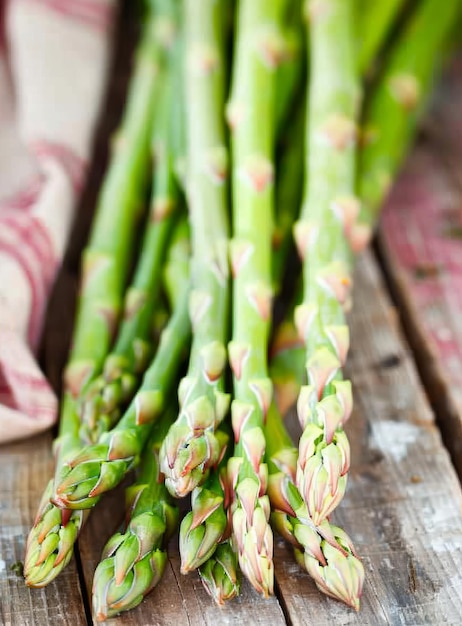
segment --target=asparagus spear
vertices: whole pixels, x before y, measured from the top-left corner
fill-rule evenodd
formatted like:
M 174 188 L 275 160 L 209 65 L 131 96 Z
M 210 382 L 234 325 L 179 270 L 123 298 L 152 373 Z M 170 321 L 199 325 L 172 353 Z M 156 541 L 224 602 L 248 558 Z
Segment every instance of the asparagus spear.
M 292 125 L 292 112 L 297 103 L 298 97 L 303 93 L 305 72 L 304 63 L 304 32 L 303 23 L 300 18 L 302 0 L 291 0 L 282 29 L 284 41 L 284 50 L 279 63 L 277 73 L 277 79 L 278 83 L 276 92 L 275 113 L 276 128 L 279 139 L 285 138 Z
M 145 173 L 149 152 L 148 136 L 151 122 L 151 115 L 157 92 L 157 67 L 159 48 L 159 24 L 157 16 L 148 14 L 138 48 L 134 74 L 129 87 L 128 99 L 119 133 L 119 145 L 113 154 L 100 196 L 90 241 L 84 254 L 83 278 L 72 350 L 64 378 L 65 389 L 62 405 L 59 435 L 54 444 L 55 464 L 57 469 L 80 449 L 79 426 L 80 422 L 76 408 L 76 397 L 85 381 L 97 372 L 109 345 L 120 305 L 131 244 L 131 234 L 137 221 L 143 188 L 146 181 Z M 44 586 L 54 579 L 70 560 L 74 543 L 86 518 L 80 510 L 73 513 L 62 511 L 48 501 L 54 487 L 50 482 L 44 491 L 33 526 L 27 539 L 24 575 L 29 586 Z M 111 223 L 110 237 L 106 231 Z
M 269 473 L 268 490 L 272 508 L 271 522 L 274 529 L 293 545 L 296 558 L 300 564 L 312 577 L 321 591 L 337 599 L 358 610 L 364 578 L 364 569 L 356 554 L 353 544 L 345 532 L 325 519 L 317 528 L 313 523 L 303 500 L 295 485 L 298 452 L 284 424 L 282 416 L 298 395 L 304 367 L 304 350 L 291 319 L 291 310 L 278 329 L 271 350 L 270 372 L 275 388 L 275 401 L 269 410 L 265 428 L 265 435 L 268 443 L 266 452 Z M 278 396 L 278 389 L 282 385 L 282 392 Z
M 204 586 L 207 580 L 214 585 L 208 590 L 220 605 L 224 602 L 233 588 L 233 596 L 238 593 L 233 582 L 227 591 L 217 584 L 221 581 L 228 589 L 229 581 L 235 579 L 227 575 L 223 578 L 210 577 L 213 572 L 222 572 L 222 564 L 215 562 L 213 554 L 216 546 L 227 531 L 225 507 L 225 490 L 223 486 L 223 480 L 219 480 L 218 474 L 213 473 L 206 478 L 203 484 L 195 488 L 192 493 L 192 511 L 183 518 L 180 528 L 180 553 L 182 561 L 182 572 L 186 573 L 200 567 L 200 571 L 208 572 L 203 578 Z M 290 240 L 291 229 L 298 203 L 298 196 L 302 187 L 296 182 L 302 175 L 302 154 L 303 150 L 302 131 L 304 107 L 297 107 L 296 123 L 290 125 L 289 135 L 282 159 L 285 173 L 289 173 L 277 188 L 277 204 L 283 206 L 284 214 L 273 237 L 273 244 L 277 246 L 276 257 L 278 284 L 282 277 L 282 270 Z M 301 45 L 299 28 L 291 24 L 284 34 L 287 41 L 287 49 L 279 69 L 279 88 L 277 93 L 276 116 L 278 127 L 286 116 L 301 77 L 302 64 L 300 59 Z M 294 13 L 300 9 L 298 1 L 294 5 Z M 220 467 L 228 462 L 225 457 L 220 463 Z M 297 23 L 295 16 L 291 16 L 293 23 Z M 207 565 L 209 560 L 214 564 Z
M 137 50 L 136 61 L 123 118 L 114 143 L 114 150 L 101 190 L 90 239 L 83 255 L 83 275 L 72 348 L 64 376 L 65 394 L 75 399 L 88 381 L 99 372 L 111 342 L 121 307 L 126 275 L 129 267 L 134 235 L 140 217 L 147 181 L 151 126 L 159 87 L 158 74 L 164 31 L 164 21 L 154 12 L 148 15 L 141 42 Z M 65 408 L 72 407 L 74 403 L 64 403 Z
M 229 345 L 229 357 L 234 376 L 234 398 L 231 409 L 236 446 L 228 464 L 228 473 L 234 500 L 231 506 L 233 531 L 241 569 L 258 591 L 267 596 L 273 592 L 273 538 L 269 522 L 269 502 L 266 495 L 267 469 L 263 462 L 265 445 L 263 424 L 272 393 L 271 382 L 268 376 L 266 356 L 271 308 L 271 243 L 273 219 L 273 164 L 275 141 L 276 70 L 284 54 L 283 22 L 288 3 L 284 0 L 275 0 L 270 3 L 259 0 L 242 0 L 238 9 L 236 51 L 231 98 L 228 108 L 228 117 L 233 133 L 233 195 L 234 237 L 231 243 L 231 259 L 234 277 L 233 292 L 233 338 Z
M 325 519 L 318 525 L 314 524 L 303 499 L 295 485 L 297 460 L 297 451 L 284 425 L 279 411 L 273 402 L 268 412 L 265 428 L 265 434 L 267 443 L 266 456 L 269 471 L 268 490 L 272 508 L 271 522 L 276 531 L 293 544 L 297 560 L 310 575 L 322 592 L 344 602 L 358 611 L 364 578 L 364 569 L 356 554 L 351 540 L 345 532 Z M 286 366 L 288 376 L 298 372 L 288 360 Z
M 178 524 L 178 508 L 172 502 L 160 474 L 159 453 L 160 446 L 170 424 L 174 418 L 174 411 L 168 410 L 154 427 L 142 454 L 137 480 L 126 491 L 127 526 L 124 533 L 117 533 L 110 538 L 103 550 L 102 559 L 95 570 L 93 582 L 93 608 L 97 621 L 102 621 L 137 606 L 142 600 L 159 582 L 164 572 L 167 561 L 166 543 Z
M 70 457 L 63 465 L 52 496 L 53 503 L 62 508 L 77 509 L 85 509 L 93 507 L 104 493 L 117 485 L 131 468 L 137 464 L 141 452 L 148 438 L 152 425 L 165 410 L 165 403 L 174 385 L 186 349 L 190 338 L 190 327 L 188 311 L 189 289 L 185 262 L 178 264 L 178 271 L 175 276 L 177 301 L 170 319 L 162 333 L 157 351 L 145 374 L 140 388 L 124 415 L 115 427 L 107 433 L 103 433 L 98 443 L 86 446 L 76 456 Z M 188 248 L 180 241 L 180 256 Z M 180 226 L 180 235 L 185 236 L 184 227 Z M 176 254 L 179 247 L 175 247 Z
M 88 512 L 61 510 L 50 502 L 53 491 L 53 479 L 51 479 L 43 493 L 34 522 L 27 539 L 24 563 L 24 574 L 26 585 L 30 587 L 44 587 L 57 577 L 70 561 L 73 554 L 73 546 L 88 516 Z M 59 438 L 55 442 L 56 464 L 62 464 L 67 455 L 74 453 L 79 448 L 80 442 L 78 437 L 79 419 L 73 411 L 68 411 L 63 414 L 66 419 L 61 422 Z
M 239 595 L 240 585 L 240 580 L 238 562 L 237 556 L 229 539 L 218 545 L 214 553 L 199 569 L 199 574 L 204 587 L 217 604 L 221 606 L 227 601 Z
M 433 76 L 438 56 L 434 50 L 442 50 L 456 20 L 451 10 L 442 26 L 446 30 L 428 45 L 422 47 L 424 22 L 428 26 L 429 20 L 417 21 L 418 11 L 401 34 L 385 67 L 383 76 L 373 88 L 366 113 L 365 128 L 383 127 L 380 147 L 373 142 L 362 147 L 358 185 L 363 203 L 361 210 L 362 224 L 375 224 L 388 187 L 369 184 L 371 173 L 379 169 L 382 163 L 395 163 L 392 169 L 394 173 L 416 133 L 419 116 L 406 110 L 390 96 L 387 88 L 391 75 L 404 72 L 407 64 L 418 57 L 419 64 L 423 53 L 422 67 L 426 71 L 433 62 Z M 300 390 L 300 382 L 303 378 L 304 354 L 301 341 L 292 321 L 287 319 L 277 328 L 272 347 L 272 376 L 277 407 L 282 414 L 293 404 Z M 287 200 L 296 188 L 297 175 L 293 176 L 297 166 L 295 158 L 291 159 L 290 150 L 296 151 L 295 143 L 290 141 L 287 148 L 289 154 L 283 155 L 280 168 L 281 174 L 280 189 L 276 188 L 277 206 L 281 208 L 283 224 L 289 223 L 291 202 Z M 379 14 L 377 18 L 382 39 L 386 32 L 380 16 L 389 18 L 392 4 L 385 6 L 381 3 L 366 3 L 368 16 L 360 22 L 360 31 L 366 39 L 365 24 L 370 22 L 375 11 Z M 355 251 L 359 251 L 367 239 L 361 226 L 357 225 L 350 229 L 350 242 L 354 244 Z M 275 280 L 279 276 L 287 258 L 282 245 L 275 253 Z M 364 69 L 372 62 L 372 53 L 366 54 L 365 50 L 373 50 L 372 45 L 367 45 L 363 51 L 361 64 Z M 393 134 L 394 116 L 398 113 L 402 116 L 400 138 Z M 426 80 L 421 96 L 422 103 L 428 99 L 432 80 Z M 281 226 L 281 241 L 284 242 L 287 229 Z M 376 40 L 376 48 L 382 46 L 382 41 Z M 390 116 L 385 103 L 391 106 Z M 285 159 L 292 164 L 285 166 Z M 414 50 L 419 50 L 419 55 L 414 54 Z M 424 9 L 423 5 L 420 9 L 422 15 Z M 413 24 L 420 24 L 419 29 Z
M 358 203 L 354 196 L 356 113 L 358 94 L 352 32 L 352 0 L 324 0 L 310 3 L 310 47 L 311 65 L 307 133 L 307 155 L 305 181 L 305 197 L 300 220 L 296 223 L 294 233 L 299 253 L 303 261 L 304 285 L 303 303 L 296 308 L 295 316 L 298 332 L 305 342 L 308 384 L 302 387 L 298 403 L 298 415 L 303 431 L 300 440 L 296 482 L 314 524 L 319 525 L 339 503 L 344 494 L 349 464 L 349 444 L 341 426 L 349 416 L 351 401 L 351 383 L 342 379 L 342 369 L 348 348 L 349 338 L 344 312 L 349 303 L 351 256 L 344 230 L 352 212 L 357 209 Z
M 181 497 L 188 493 L 202 481 L 207 470 L 218 463 L 223 452 L 224 442 L 217 427 L 227 413 L 230 398 L 224 391 L 223 373 L 226 361 L 225 342 L 227 338 L 229 300 L 227 250 L 228 229 L 227 216 L 227 153 L 222 115 L 224 103 L 225 77 L 224 42 L 224 19 L 227 0 L 202 0 L 200 11 L 195 0 L 185 0 L 184 6 L 186 61 L 185 69 L 187 109 L 186 133 L 187 137 L 187 171 L 186 186 L 192 234 L 192 288 L 189 305 L 193 337 L 188 373 L 180 385 L 180 413 L 168 433 L 161 450 L 161 462 L 167 486 L 172 493 Z
M 433 0 L 423 0 L 417 6 L 394 46 L 386 62 L 383 74 L 366 107 L 364 124 L 366 141 L 360 153 L 358 189 L 362 207 L 357 223 L 351 228 L 351 241 L 354 248 L 360 250 L 369 240 L 384 198 L 415 134 L 415 130 L 431 90 L 433 80 L 445 50 L 445 46 L 462 13 L 462 4 L 457 0 L 448 0 L 443 3 Z
M 273 239 L 274 250 L 273 257 L 273 271 L 275 290 L 279 291 L 292 241 L 292 228 L 301 204 L 304 152 L 303 129 L 305 122 L 306 107 L 302 99 L 300 99 L 289 125 L 282 143 L 282 153 L 276 168 L 275 192 L 276 196 L 276 224 Z M 357 60 L 360 73 L 364 75 L 373 62 L 377 51 L 382 47 L 392 25 L 405 0 L 392 0 L 388 2 L 367 2 L 358 9 L 359 20 L 358 27 L 360 47 Z M 287 107 L 288 94 L 295 87 L 291 84 L 292 76 L 297 76 L 300 83 L 299 69 L 304 66 L 295 56 L 295 61 L 284 64 L 290 71 L 282 69 L 283 77 L 282 85 L 279 90 L 282 94 L 277 101 L 283 101 L 278 107 L 278 118 L 284 119 L 284 111 Z M 291 340 L 286 332 L 281 327 L 281 333 L 287 335 L 286 339 Z M 295 50 L 299 53 L 299 42 Z M 295 34 L 294 42 L 298 41 Z
M 158 79 L 160 84 L 158 101 L 153 111 L 154 115 L 152 142 L 154 174 L 150 214 L 148 218 L 140 256 L 138 260 L 132 283 L 127 290 L 124 303 L 124 314 L 115 345 L 105 360 L 102 374 L 92 381 L 79 401 L 82 424 L 80 436 L 86 443 L 94 443 L 102 433 L 108 430 L 117 422 L 123 410 L 135 394 L 139 379 L 149 364 L 152 348 L 150 333 L 152 321 L 159 298 L 163 260 L 175 219 L 178 202 L 178 192 L 173 174 L 172 131 L 173 117 L 169 114 L 173 96 L 171 70 L 168 56 L 174 42 L 176 25 L 170 1 L 162 17 L 170 23 L 170 36 L 163 41 L 163 57 Z

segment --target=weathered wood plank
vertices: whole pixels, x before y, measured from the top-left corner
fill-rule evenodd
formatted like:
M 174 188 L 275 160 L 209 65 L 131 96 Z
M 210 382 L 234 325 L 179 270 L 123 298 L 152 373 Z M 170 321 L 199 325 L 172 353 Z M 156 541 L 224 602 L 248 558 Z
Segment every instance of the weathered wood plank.
M 460 476 L 462 476 L 462 247 L 462 125 L 460 121 L 460 108 L 462 104 L 462 55 L 455 59 L 437 93 L 427 126 L 426 140 L 421 142 L 402 172 L 385 208 L 379 240 L 381 253 L 396 299 L 399 303 L 408 336 L 416 355 L 427 391 L 438 415 L 441 429 Z
M 278 545 L 276 564 L 277 579 L 290 622 L 295 626 L 312 624 L 391 625 L 462 624 L 462 578 L 459 573 L 462 562 L 462 497 L 459 483 L 434 423 L 433 416 L 419 382 L 412 356 L 402 338 L 395 311 L 385 293 L 375 262 L 370 254 L 364 254 L 356 274 L 354 312 L 352 316 L 352 347 L 347 367 L 355 389 L 355 411 L 347 427 L 352 449 L 352 467 L 346 496 L 333 517 L 352 537 L 365 566 L 366 578 L 361 610 L 358 616 L 339 603 L 321 596 L 308 578 L 294 564 L 286 547 Z
M 51 439 L 50 435 L 43 435 L 25 441 L 0 447 L 0 625 L 5 626 L 43 626 L 47 624 L 60 624 L 72 626 L 82 626 L 86 624 L 79 584 L 74 559 L 59 578 L 44 589 L 30 589 L 26 587 L 23 578 L 11 569 L 12 565 L 24 559 L 25 542 L 43 490 L 52 474 Z

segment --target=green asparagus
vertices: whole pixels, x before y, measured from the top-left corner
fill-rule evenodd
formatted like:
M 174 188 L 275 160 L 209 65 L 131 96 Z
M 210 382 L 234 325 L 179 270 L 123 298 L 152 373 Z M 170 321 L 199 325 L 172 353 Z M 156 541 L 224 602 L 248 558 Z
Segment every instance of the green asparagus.
M 65 394 L 75 399 L 92 377 L 99 374 L 113 337 L 120 312 L 127 273 L 129 268 L 136 228 L 142 214 L 143 199 L 147 186 L 151 128 L 155 106 L 160 87 L 158 78 L 159 66 L 162 53 L 162 39 L 165 35 L 165 22 L 154 12 L 147 17 L 141 42 L 138 47 L 134 73 L 129 87 L 128 98 L 121 124 L 113 144 L 113 152 L 107 173 L 102 186 L 89 242 L 83 254 L 83 274 L 73 341 L 70 357 L 64 373 Z M 72 407 L 74 403 L 64 403 L 64 409 Z
M 177 302 L 170 319 L 162 333 L 157 351 L 150 366 L 145 373 L 142 384 L 126 412 L 118 423 L 111 431 L 102 434 L 98 443 L 86 446 L 75 456 L 63 464 L 52 497 L 53 503 L 62 508 L 77 509 L 91 508 L 98 502 L 102 494 L 116 486 L 131 468 L 138 463 L 140 454 L 150 433 L 152 425 L 165 410 L 167 399 L 174 387 L 178 372 L 190 340 L 190 327 L 188 311 L 189 287 L 185 263 L 179 263 L 176 278 L 176 292 Z M 183 251 L 188 249 L 181 245 Z
M 218 543 L 222 541 L 227 530 L 227 515 L 225 509 L 225 492 L 224 483 L 227 477 L 222 475 L 227 463 L 224 459 L 221 471 L 215 471 L 208 476 L 205 482 L 194 489 L 191 495 L 191 511 L 184 516 L 180 528 L 179 543 L 181 562 L 181 572 L 185 574 L 190 572 L 204 564 L 214 553 Z
M 186 187 L 192 235 L 191 290 L 189 306 L 193 336 L 188 372 L 180 385 L 180 412 L 176 422 L 171 427 L 162 447 L 161 461 L 168 488 L 176 496 L 184 496 L 201 483 L 208 469 L 219 462 L 225 442 L 216 429 L 227 413 L 230 399 L 224 391 L 224 370 L 226 363 L 225 343 L 227 339 L 229 299 L 227 249 L 228 232 L 227 213 L 227 180 L 228 160 L 222 112 L 225 92 L 224 21 L 227 0 L 202 0 L 200 12 L 194 0 L 185 0 L 184 7 L 186 60 L 185 67 L 187 111 L 187 168 Z
M 138 260 L 132 283 L 127 290 L 124 303 L 124 314 L 114 347 L 105 359 L 102 374 L 92 381 L 79 400 L 79 410 L 82 420 L 80 435 L 83 441 L 94 443 L 102 433 L 108 430 L 115 424 L 135 393 L 141 377 L 149 363 L 152 351 L 151 328 L 155 311 L 159 298 L 163 260 L 175 219 L 178 202 L 178 192 L 173 174 L 172 131 L 173 118 L 169 119 L 171 103 L 173 99 L 171 69 L 168 57 L 173 46 L 176 34 L 175 16 L 171 15 L 171 3 L 167 3 L 164 18 L 172 23 L 170 37 L 164 41 L 164 57 L 161 61 L 158 79 L 160 84 L 158 100 L 153 110 L 154 117 L 152 142 L 154 173 L 150 214 L 148 218 L 140 256 Z
M 227 601 L 239 595 L 240 587 L 240 576 L 237 556 L 229 539 L 218 545 L 214 553 L 199 569 L 199 574 L 204 587 L 217 604 L 221 606 Z
M 54 444 L 56 472 L 81 446 L 76 399 L 85 383 L 98 372 L 110 343 L 119 312 L 132 242 L 132 233 L 138 221 L 143 191 L 147 181 L 145 173 L 149 159 L 149 133 L 158 86 L 157 69 L 159 50 L 159 22 L 157 16 L 148 14 L 138 48 L 134 73 L 129 87 L 128 98 L 116 145 L 101 192 L 90 240 L 84 255 L 82 283 L 72 349 L 64 377 L 64 393 L 58 437 Z M 49 502 L 54 487 L 51 481 L 44 491 L 35 520 L 27 541 L 24 573 L 28 586 L 44 586 L 56 577 L 69 562 L 73 553 L 73 546 L 87 515 L 81 511 L 69 512 L 61 510 Z
M 341 426 L 349 416 L 351 404 L 351 383 L 342 379 L 342 369 L 348 349 L 349 337 L 344 311 L 349 305 L 351 278 L 351 254 L 345 235 L 345 229 L 359 202 L 354 198 L 355 150 L 358 92 L 353 44 L 352 19 L 352 0 L 324 0 L 309 3 L 311 73 L 308 109 L 305 196 L 300 219 L 295 225 L 294 234 L 304 269 L 304 287 L 303 302 L 295 309 L 295 321 L 300 336 L 305 341 L 308 384 L 303 386 L 298 401 L 298 416 L 304 432 L 300 439 L 296 483 L 315 525 L 319 525 L 339 503 L 345 491 L 349 461 L 349 443 Z
M 147 594 L 157 585 L 163 574 L 167 561 L 166 543 L 178 525 L 178 508 L 172 502 L 168 492 L 160 476 L 159 449 L 168 428 L 174 418 L 174 411 L 168 410 L 154 427 L 142 454 L 137 480 L 126 491 L 127 526 L 123 533 L 117 533 L 110 538 L 103 550 L 102 558 L 95 571 L 93 582 L 93 609 L 98 621 L 105 620 L 138 605 Z
M 374 62 L 390 31 L 406 4 L 408 0 L 390 0 L 374 2 L 367 1 L 362 3 L 357 1 L 355 20 L 357 27 L 359 44 L 357 51 L 357 58 L 358 68 L 361 74 L 366 74 Z
M 273 227 L 273 188 L 276 123 L 275 117 L 277 68 L 284 56 L 286 43 L 283 36 L 284 18 L 288 3 L 284 0 L 268 3 L 261 0 L 241 0 L 238 10 L 236 47 L 231 96 L 227 112 L 232 131 L 233 149 L 233 204 L 234 232 L 231 244 L 231 260 L 233 272 L 233 336 L 229 346 L 229 358 L 234 377 L 234 399 L 231 406 L 232 422 L 236 444 L 228 465 L 229 482 L 235 498 L 231 506 L 233 533 L 241 569 L 258 592 L 266 596 L 273 592 L 273 537 L 269 522 L 270 505 L 266 495 L 267 469 L 263 461 L 265 446 L 263 427 L 266 411 L 271 401 L 272 389 L 267 370 L 267 348 L 272 295 L 271 246 Z
M 266 457 L 269 471 L 268 488 L 272 511 L 271 522 L 276 531 L 294 545 L 297 560 L 312 577 L 320 590 L 358 610 L 364 578 L 364 569 L 355 552 L 352 542 L 345 532 L 325 519 L 318 526 L 313 523 L 307 507 L 295 485 L 297 466 L 297 451 L 285 427 L 280 413 L 273 402 L 268 412 L 265 430 L 267 444 Z M 287 360 L 285 369 L 288 375 L 297 374 L 297 369 Z

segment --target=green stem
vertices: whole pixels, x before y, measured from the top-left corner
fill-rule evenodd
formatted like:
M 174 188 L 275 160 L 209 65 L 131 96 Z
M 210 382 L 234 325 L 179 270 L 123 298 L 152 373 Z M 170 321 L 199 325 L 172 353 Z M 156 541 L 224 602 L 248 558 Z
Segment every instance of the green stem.
M 168 410 L 153 428 L 148 441 L 143 451 L 136 482 L 126 489 L 126 501 L 127 519 L 125 531 L 114 535 L 107 542 L 103 550 L 102 558 L 95 571 L 93 582 L 93 607 L 97 620 L 101 621 L 137 606 L 142 600 L 159 582 L 164 572 L 167 561 L 166 543 L 178 524 L 178 508 L 172 502 L 160 474 L 159 452 L 161 443 L 174 417 L 174 411 Z
M 369 240 L 383 201 L 415 135 L 416 128 L 429 97 L 436 72 L 439 67 L 448 42 L 462 13 L 462 6 L 459 0 L 448 0 L 442 3 L 437 0 L 422 0 L 415 9 L 399 36 L 385 63 L 383 73 L 366 106 L 364 123 L 365 133 L 365 144 L 360 153 L 358 188 L 362 206 L 358 224 L 353 229 L 353 246 L 357 249 L 364 247 Z
M 141 386 L 127 410 L 116 426 L 109 432 L 103 433 L 98 443 L 87 446 L 64 464 L 59 474 L 53 496 L 53 502 L 60 507 L 74 509 L 84 509 L 93 507 L 99 500 L 102 494 L 116 486 L 131 468 L 138 463 L 139 457 L 153 424 L 166 409 L 166 402 L 171 393 L 177 379 L 179 369 L 188 346 L 191 332 L 188 313 L 189 291 L 189 284 L 185 275 L 186 265 L 183 261 L 177 264 L 177 300 L 171 318 L 162 333 L 157 351 L 150 366 L 145 373 Z M 183 252 L 187 250 L 187 246 L 182 245 Z
M 159 303 L 162 267 L 178 208 L 178 192 L 174 178 L 172 147 L 173 121 L 170 110 L 173 97 L 171 63 L 164 62 L 162 72 L 159 76 L 159 98 L 154 111 L 152 142 L 154 169 L 154 179 L 151 201 L 151 209 L 147 222 L 140 255 L 131 284 L 127 290 L 124 303 L 124 314 L 114 346 L 104 362 L 103 373 L 90 383 L 79 402 L 81 409 L 82 424 L 80 435 L 85 442 L 94 443 L 102 433 L 110 429 L 117 421 L 135 393 L 139 380 L 149 363 L 152 350 L 151 332 L 155 310 Z
M 187 164 L 186 183 L 191 229 L 192 249 L 191 272 L 192 288 L 189 305 L 193 337 L 188 373 L 180 385 L 180 412 L 162 447 L 162 469 L 166 477 L 166 484 L 172 493 L 181 497 L 188 493 L 202 481 L 208 469 L 218 464 L 224 442 L 216 429 L 227 413 L 229 398 L 224 392 L 224 370 L 226 362 L 225 343 L 227 339 L 229 299 L 227 249 L 228 232 L 227 207 L 227 153 L 223 115 L 225 83 L 224 37 L 227 0 L 202 0 L 200 12 L 196 0 L 185 0 L 185 52 Z
M 284 40 L 284 50 L 280 60 L 277 73 L 278 87 L 276 91 L 275 112 L 275 118 L 278 137 L 284 136 L 292 125 L 291 114 L 299 96 L 303 94 L 305 69 L 304 64 L 304 39 L 303 24 L 300 18 L 301 12 L 301 0 L 292 0 L 288 6 L 281 34 Z
M 158 22 L 156 15 L 148 15 L 137 50 L 134 74 L 129 86 L 128 99 L 107 173 L 101 190 L 90 240 L 84 253 L 82 282 L 72 348 L 64 378 L 65 389 L 62 403 L 59 436 L 54 444 L 55 463 L 58 474 L 67 459 L 75 455 L 81 447 L 79 435 L 80 419 L 77 410 L 76 399 L 84 384 L 98 372 L 111 340 L 120 308 L 132 242 L 132 234 L 138 221 L 149 159 L 149 132 L 158 85 L 157 77 L 159 57 Z M 26 548 L 25 571 L 26 583 L 31 586 L 44 586 L 56 577 L 70 560 L 74 543 L 87 516 L 79 510 L 71 514 L 62 511 L 48 501 L 54 487 L 49 483 L 44 491 L 34 525 L 29 534 Z
M 273 184 L 276 131 L 276 107 L 277 69 L 285 55 L 284 22 L 288 4 L 285 0 L 276 0 L 270 3 L 260 0 L 241 0 L 238 11 L 236 47 L 231 97 L 227 112 L 233 135 L 233 201 L 234 235 L 231 245 L 231 259 L 233 270 L 233 338 L 229 345 L 229 357 L 234 376 L 234 399 L 231 407 L 233 428 L 236 442 L 233 456 L 228 463 L 228 473 L 234 500 L 231 506 L 233 531 L 241 569 L 256 589 L 266 597 L 273 592 L 273 548 L 272 532 L 268 522 L 269 504 L 265 491 L 267 469 L 263 461 L 265 446 L 263 427 L 266 409 L 271 402 L 272 390 L 267 370 L 267 350 L 271 310 L 272 288 L 271 260 L 273 225 Z
M 83 275 L 72 347 L 64 378 L 66 392 L 75 398 L 89 380 L 99 372 L 113 337 L 122 304 L 122 299 L 133 246 L 134 234 L 140 218 L 144 195 L 148 181 L 147 175 L 150 150 L 150 136 L 154 110 L 160 87 L 158 77 L 162 56 L 162 43 L 159 36 L 160 28 L 158 14 L 153 14 L 148 17 L 136 56 L 136 62 L 128 93 L 128 99 L 121 124 L 113 144 L 113 152 L 101 190 L 89 242 L 83 254 Z
M 342 380 L 342 369 L 348 349 L 349 337 L 344 310 L 348 306 L 351 280 L 351 253 L 345 234 L 351 215 L 359 206 L 354 196 L 356 113 L 358 98 L 358 83 L 356 75 L 352 25 L 352 0 L 325 0 L 310 3 L 310 51 L 311 65 L 307 131 L 306 190 L 300 219 L 295 226 L 295 238 L 303 264 L 304 286 L 303 302 L 295 310 L 296 329 L 305 342 L 308 384 L 301 389 L 298 405 L 298 417 L 304 430 L 300 440 L 297 476 L 297 486 L 305 501 L 314 524 L 319 525 L 339 503 L 345 491 L 349 461 L 349 445 L 342 426 L 349 415 L 351 383 Z

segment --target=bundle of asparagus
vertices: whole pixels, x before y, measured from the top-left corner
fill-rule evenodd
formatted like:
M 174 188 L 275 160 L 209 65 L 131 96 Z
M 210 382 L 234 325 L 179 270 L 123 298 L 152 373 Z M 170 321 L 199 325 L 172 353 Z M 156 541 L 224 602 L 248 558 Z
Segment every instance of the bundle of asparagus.
M 167 557 L 166 543 L 178 523 L 174 498 L 192 495 L 179 529 L 182 574 L 196 570 L 209 593 L 219 605 L 238 594 L 242 574 L 264 597 L 274 592 L 273 530 L 293 544 L 296 558 L 323 592 L 358 610 L 365 572 L 350 538 L 330 517 L 345 493 L 351 451 L 343 427 L 352 412 L 352 387 L 342 374 L 350 342 L 345 312 L 351 305 L 351 276 L 355 254 L 368 243 L 388 188 L 412 141 L 434 77 L 462 10 L 459 0 L 430 0 L 363 3 L 359 0 L 239 0 L 235 7 L 231 0 L 152 0 L 148 6 L 125 112 L 101 194 L 90 240 L 83 258 L 83 277 L 72 351 L 66 371 L 60 434 L 55 443 L 56 473 L 44 493 L 28 542 L 24 572 L 28 586 L 45 586 L 67 565 L 82 525 L 103 494 L 118 485 L 131 469 L 138 468 L 134 484 L 127 489 L 127 517 L 124 529 L 108 540 L 93 582 L 93 607 L 99 621 L 135 606 L 160 581 Z M 274 302 L 282 287 L 292 245 L 292 236 L 303 266 L 300 287 L 269 350 Z M 302 431 L 297 448 L 281 418 L 298 397 L 297 410 Z M 152 326 L 166 292 L 169 304 L 166 324 L 156 345 Z M 144 229 L 139 255 L 134 246 L 136 230 Z M 147 218 L 141 210 L 149 192 L 152 199 Z M 184 358 L 188 360 L 187 373 L 179 379 Z M 180 208 L 187 205 L 187 224 Z

